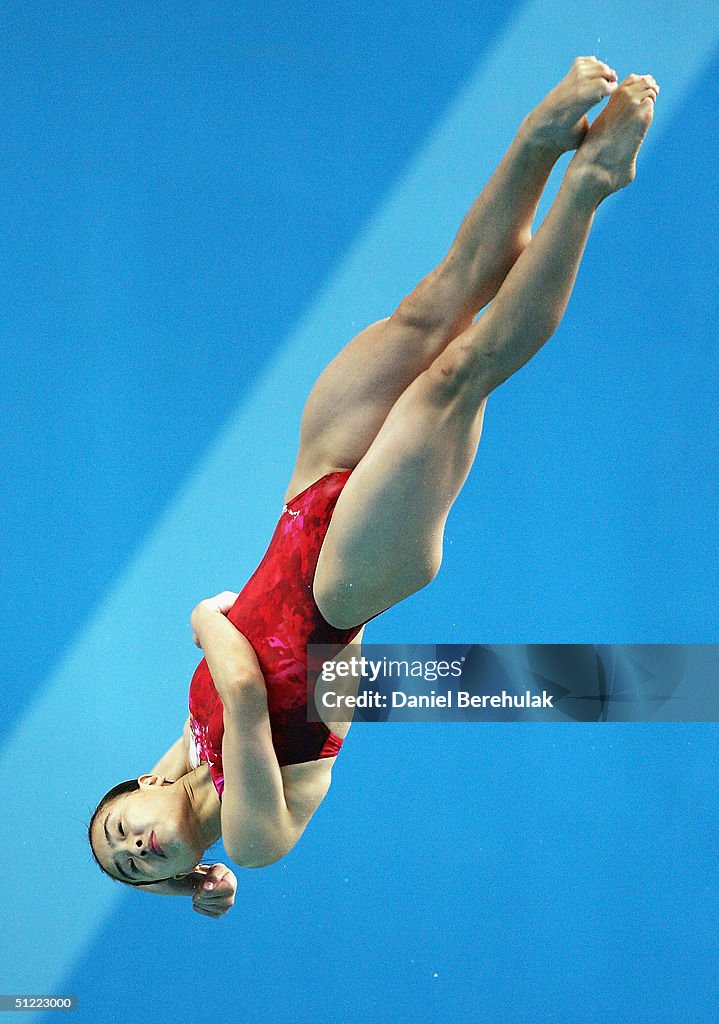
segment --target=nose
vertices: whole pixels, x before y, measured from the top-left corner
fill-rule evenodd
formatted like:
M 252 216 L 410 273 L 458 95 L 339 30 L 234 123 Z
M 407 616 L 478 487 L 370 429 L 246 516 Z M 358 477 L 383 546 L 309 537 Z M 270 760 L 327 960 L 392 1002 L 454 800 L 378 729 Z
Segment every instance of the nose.
M 133 844 L 136 851 L 138 851 L 141 857 L 146 857 L 148 853 L 149 843 L 144 841 L 143 838 L 136 837 Z

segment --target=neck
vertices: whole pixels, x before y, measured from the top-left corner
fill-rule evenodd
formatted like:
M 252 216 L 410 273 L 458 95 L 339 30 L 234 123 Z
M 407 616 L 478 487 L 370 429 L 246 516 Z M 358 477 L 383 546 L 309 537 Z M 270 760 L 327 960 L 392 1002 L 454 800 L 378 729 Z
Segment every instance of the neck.
M 207 765 L 201 765 L 179 780 L 187 793 L 192 811 L 197 821 L 201 839 L 207 848 L 221 837 L 221 803 L 217 792 L 215 788 Z

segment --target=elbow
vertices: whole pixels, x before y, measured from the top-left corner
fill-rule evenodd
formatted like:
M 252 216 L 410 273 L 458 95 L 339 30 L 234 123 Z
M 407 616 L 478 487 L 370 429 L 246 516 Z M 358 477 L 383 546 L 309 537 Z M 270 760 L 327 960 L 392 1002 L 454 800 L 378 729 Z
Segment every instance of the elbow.
M 269 867 L 281 860 L 284 854 L 278 854 L 278 855 L 255 860 L 243 863 L 240 866 L 246 869 L 257 869 Z
M 236 846 L 224 844 L 226 851 L 233 862 L 244 869 L 257 869 L 269 867 L 281 860 L 293 847 L 291 843 L 266 847 L 260 844 L 240 844 Z
M 256 678 L 244 674 L 223 680 L 220 685 L 215 684 L 226 711 L 230 713 L 235 712 L 240 713 L 246 722 L 249 716 L 256 718 L 261 718 L 267 715 L 267 694 L 265 682 L 262 676 Z
M 253 869 L 268 867 L 278 862 L 293 848 L 299 836 L 294 830 L 277 827 L 258 827 L 251 824 L 233 837 L 223 834 L 223 841 L 226 851 L 233 861 L 242 868 Z

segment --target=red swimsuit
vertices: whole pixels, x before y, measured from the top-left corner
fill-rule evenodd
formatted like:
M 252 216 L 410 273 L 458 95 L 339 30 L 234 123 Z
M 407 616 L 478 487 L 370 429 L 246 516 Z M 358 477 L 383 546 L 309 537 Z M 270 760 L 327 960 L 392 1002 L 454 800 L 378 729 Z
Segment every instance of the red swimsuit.
M 324 619 L 313 597 L 313 584 L 317 560 L 338 498 L 350 475 L 350 470 L 328 474 L 308 487 L 285 505 L 265 556 L 229 611 L 228 619 L 249 639 L 256 653 L 266 681 L 273 743 L 280 765 L 300 763 L 337 755 L 342 742 L 323 722 L 307 722 L 307 644 L 333 644 L 340 650 L 356 636 L 362 626 L 337 630 Z M 222 761 L 223 708 L 204 658 L 192 677 L 189 696 L 190 724 L 200 758 L 209 764 L 212 778 L 220 796 L 225 788 Z

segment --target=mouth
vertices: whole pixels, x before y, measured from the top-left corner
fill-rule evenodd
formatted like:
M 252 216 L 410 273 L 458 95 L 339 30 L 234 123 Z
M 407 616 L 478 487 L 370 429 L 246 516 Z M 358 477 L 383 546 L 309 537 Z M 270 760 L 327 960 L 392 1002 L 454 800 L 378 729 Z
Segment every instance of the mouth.
M 150 836 L 150 846 L 154 853 L 160 857 L 164 857 L 165 855 L 157 839 L 154 830 Z

